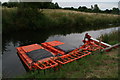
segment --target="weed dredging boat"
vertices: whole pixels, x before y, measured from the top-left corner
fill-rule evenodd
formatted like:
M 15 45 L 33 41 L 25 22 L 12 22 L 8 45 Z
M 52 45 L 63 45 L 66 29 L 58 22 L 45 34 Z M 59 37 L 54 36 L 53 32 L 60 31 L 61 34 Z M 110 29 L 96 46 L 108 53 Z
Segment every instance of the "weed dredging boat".
M 91 53 L 98 50 L 101 51 L 108 51 L 119 46 L 120 46 L 120 44 L 113 45 L 113 46 L 103 42 L 95 39 L 91 37 L 88 33 L 86 33 L 83 41 L 84 43 L 83 45 L 78 48 L 74 49 L 72 48 L 68 50 L 65 50 L 67 49 L 60 47 L 66 45 L 65 43 L 58 41 L 54 41 L 41 43 L 41 45 L 37 44 L 27 45 L 28 46 L 17 47 L 17 51 L 21 59 L 26 65 L 30 70 L 43 69 L 41 70 L 45 69 L 52 68 L 57 68 L 55 67 L 63 64 L 66 64 L 70 62 L 74 61 L 88 55 L 93 54 Z

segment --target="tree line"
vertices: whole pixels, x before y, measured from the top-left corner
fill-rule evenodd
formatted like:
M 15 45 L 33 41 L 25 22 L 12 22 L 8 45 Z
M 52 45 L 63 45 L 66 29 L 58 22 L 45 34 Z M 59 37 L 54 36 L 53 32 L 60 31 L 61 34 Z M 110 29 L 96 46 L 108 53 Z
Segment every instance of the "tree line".
M 29 7 L 34 8 L 47 9 L 59 9 L 60 8 L 58 4 L 59 3 L 46 2 L 6 2 L 1 5 L 4 7 L 9 7 L 7 8 L 18 7 L 23 6 L 24 8 L 28 7 L 27 8 Z
M 79 6 L 78 8 L 70 7 L 61 8 L 58 4 L 59 3 L 45 2 L 6 2 L 1 4 L 3 5 L 1 6 L 10 8 L 15 7 L 20 7 L 22 5 L 23 8 L 29 7 L 33 8 L 48 9 L 59 9 L 72 10 L 86 12 L 99 13 L 103 13 L 116 14 L 120 14 L 120 10 L 119 9 L 114 7 L 114 8 L 111 9 L 101 10 L 97 4 L 93 5 L 95 6 L 91 5 L 91 8 L 87 8 L 86 6 Z
M 120 12 L 119 8 L 112 7 L 114 8 L 111 9 L 101 10 L 98 6 L 97 4 L 93 5 L 95 6 L 91 5 L 91 8 L 87 8 L 86 6 L 79 6 L 78 8 L 70 7 L 65 8 L 63 9 L 73 10 L 85 12 L 98 13 L 103 13 L 116 14 L 120 14 Z

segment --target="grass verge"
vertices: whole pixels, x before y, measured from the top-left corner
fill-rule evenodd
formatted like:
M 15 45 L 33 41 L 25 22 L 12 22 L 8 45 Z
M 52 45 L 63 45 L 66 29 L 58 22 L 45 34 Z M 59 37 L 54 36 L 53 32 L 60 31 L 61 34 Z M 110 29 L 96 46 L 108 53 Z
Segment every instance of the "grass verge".
M 115 49 L 108 53 L 94 53 L 94 55 L 90 55 L 85 57 L 73 62 L 63 65 L 62 68 L 61 67 L 58 71 L 54 71 L 53 69 L 38 71 L 28 73 L 24 76 L 18 78 L 118 78 L 118 52 L 117 50 L 119 49 Z
M 113 45 L 120 42 L 120 37 L 119 36 L 120 32 L 119 28 L 117 31 L 112 32 L 108 34 L 101 35 L 98 39 L 101 39 L 102 41 L 107 43 Z
M 89 13 L 74 11 L 58 9 L 44 9 L 40 10 L 28 9 L 30 8 L 26 9 L 10 8 L 2 8 L 2 19 L 3 29 L 3 33 L 15 32 L 19 31 L 34 30 L 39 31 L 39 29 L 47 30 L 51 30 L 64 31 L 64 30 L 71 31 L 83 31 L 92 29 L 96 29 L 114 26 L 119 26 L 120 24 L 120 16 L 118 15 L 105 14 L 95 13 Z

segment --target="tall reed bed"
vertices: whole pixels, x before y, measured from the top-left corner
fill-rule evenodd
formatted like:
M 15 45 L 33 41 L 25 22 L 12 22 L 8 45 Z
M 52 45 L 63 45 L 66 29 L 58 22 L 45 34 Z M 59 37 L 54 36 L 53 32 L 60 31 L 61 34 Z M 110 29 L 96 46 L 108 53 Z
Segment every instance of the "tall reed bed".
M 104 27 L 119 26 L 120 24 L 120 16 L 118 15 L 98 14 L 100 13 L 89 13 L 73 11 L 67 10 L 47 9 L 39 10 L 38 11 L 37 13 L 35 13 L 35 10 L 31 9 L 21 10 L 21 12 L 17 9 L 19 8 L 4 8 L 2 9 L 3 17 L 2 15 L 3 29 L 3 33 L 7 33 L 11 32 L 20 31 L 32 30 L 36 30 L 38 31 L 40 29 L 50 30 L 63 31 L 67 30 L 70 31 L 74 30 L 77 31 L 93 29 L 106 28 Z M 39 11 L 39 15 L 38 13 Z

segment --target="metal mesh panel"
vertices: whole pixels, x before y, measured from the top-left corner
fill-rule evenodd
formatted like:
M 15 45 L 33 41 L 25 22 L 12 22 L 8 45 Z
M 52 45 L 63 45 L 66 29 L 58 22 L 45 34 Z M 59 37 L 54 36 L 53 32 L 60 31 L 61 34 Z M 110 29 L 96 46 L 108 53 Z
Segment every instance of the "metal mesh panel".
M 63 45 L 54 46 L 55 48 L 63 51 L 66 53 L 67 53 L 75 49 L 77 49 L 71 45 L 67 44 L 61 44 Z
M 32 60 L 33 58 L 33 61 L 37 61 L 45 58 L 52 57 L 53 57 L 52 53 L 49 52 L 43 49 L 39 49 L 37 50 L 36 50 L 26 53 Z

